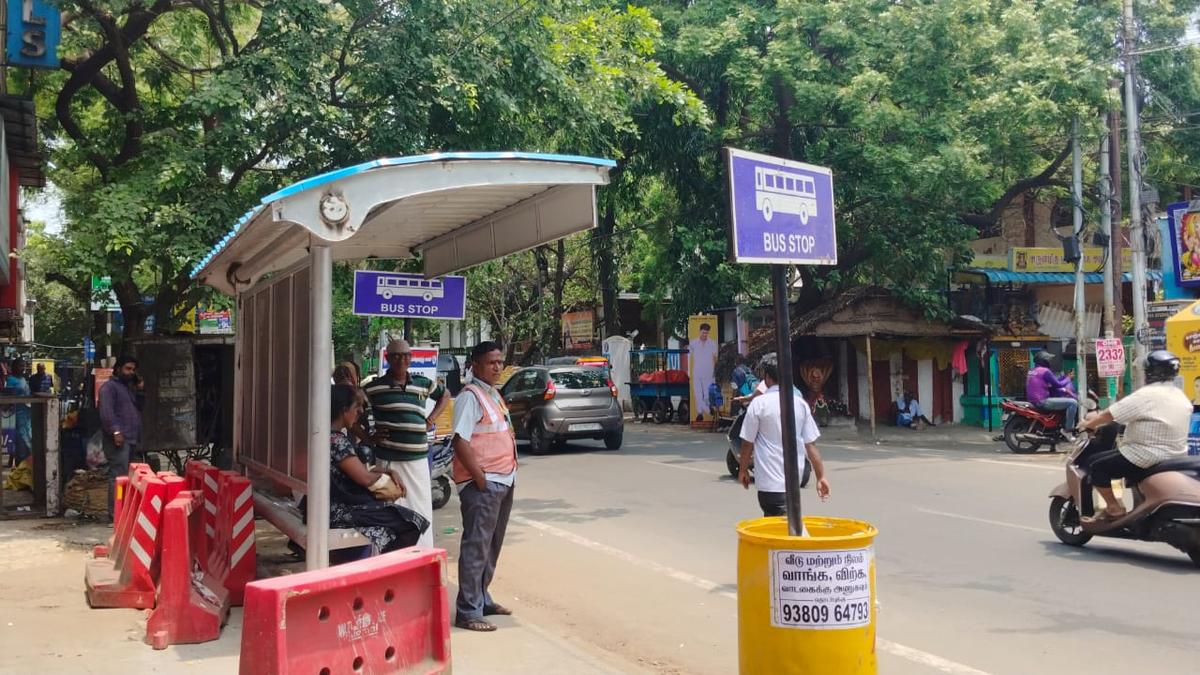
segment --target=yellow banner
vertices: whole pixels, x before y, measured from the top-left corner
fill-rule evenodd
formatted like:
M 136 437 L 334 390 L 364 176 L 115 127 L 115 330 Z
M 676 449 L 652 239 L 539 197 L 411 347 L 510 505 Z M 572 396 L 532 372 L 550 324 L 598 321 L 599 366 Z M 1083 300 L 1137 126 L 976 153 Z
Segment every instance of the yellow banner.
M 1009 270 L 1017 272 L 1075 272 L 1075 265 L 1063 261 L 1062 249 L 1053 247 L 1015 247 L 1009 250 Z M 1089 272 L 1097 271 L 1105 261 L 1104 249 L 1090 247 L 1084 249 L 1084 271 Z M 1132 265 L 1131 249 L 1122 248 L 1122 270 L 1129 270 Z
M 970 265 L 972 268 L 987 269 L 1008 269 L 1009 259 L 1008 255 L 998 254 L 975 254 Z

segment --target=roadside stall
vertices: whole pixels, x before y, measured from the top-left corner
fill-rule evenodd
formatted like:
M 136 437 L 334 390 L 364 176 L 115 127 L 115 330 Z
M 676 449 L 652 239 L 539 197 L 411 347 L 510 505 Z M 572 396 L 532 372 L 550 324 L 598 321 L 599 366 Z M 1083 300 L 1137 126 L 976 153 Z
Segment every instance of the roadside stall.
M 1180 373 L 1176 382 L 1193 402 L 1193 414 L 1189 432 L 1188 455 L 1200 455 L 1200 300 L 1187 306 L 1166 320 L 1166 348 L 1180 358 Z
M 535 247 L 596 226 L 595 186 L 606 184 L 614 161 L 584 157 L 540 154 L 480 152 L 439 154 L 383 159 L 316 176 L 269 195 L 236 223 L 233 229 L 193 271 L 198 280 L 236 298 L 236 318 L 233 447 L 236 460 L 256 482 L 255 510 L 304 547 L 310 570 L 327 566 L 331 538 L 334 546 L 359 544 L 354 538 L 329 532 L 329 375 L 333 362 L 331 335 L 332 261 L 421 256 L 425 277 L 432 278 Z M 303 526 L 296 511 L 277 496 L 307 494 L 309 518 Z

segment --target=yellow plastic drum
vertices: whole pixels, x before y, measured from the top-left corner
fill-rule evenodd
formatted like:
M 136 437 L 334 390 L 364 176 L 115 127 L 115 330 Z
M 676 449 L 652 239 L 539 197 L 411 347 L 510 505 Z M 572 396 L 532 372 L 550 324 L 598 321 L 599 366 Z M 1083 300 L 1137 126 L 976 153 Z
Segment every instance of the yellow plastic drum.
M 878 530 L 867 522 L 838 518 L 808 517 L 803 519 L 808 537 L 789 537 L 785 518 L 763 518 L 739 522 L 738 579 L 739 659 L 741 675 L 811 675 L 876 674 L 875 564 L 872 544 Z

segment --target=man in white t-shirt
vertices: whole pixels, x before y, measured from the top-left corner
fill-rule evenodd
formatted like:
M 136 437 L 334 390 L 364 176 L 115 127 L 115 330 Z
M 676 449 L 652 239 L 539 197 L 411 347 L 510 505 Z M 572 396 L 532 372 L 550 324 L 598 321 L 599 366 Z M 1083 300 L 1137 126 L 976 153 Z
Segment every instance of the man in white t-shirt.
M 778 383 L 779 375 L 777 356 L 772 352 L 760 359 L 759 370 L 767 389 L 765 393 L 754 398 L 747 409 L 740 435 L 742 440 L 739 479 L 744 488 L 748 489 L 750 482 L 748 467 L 753 452 L 755 479 L 759 503 L 765 517 L 786 515 L 782 418 Z M 819 450 L 815 444 L 820 435 L 808 405 L 798 391 L 793 390 L 797 439 L 798 475 L 802 475 L 805 459 L 811 462 L 817 481 L 817 492 L 823 502 L 829 498 L 830 489 Z

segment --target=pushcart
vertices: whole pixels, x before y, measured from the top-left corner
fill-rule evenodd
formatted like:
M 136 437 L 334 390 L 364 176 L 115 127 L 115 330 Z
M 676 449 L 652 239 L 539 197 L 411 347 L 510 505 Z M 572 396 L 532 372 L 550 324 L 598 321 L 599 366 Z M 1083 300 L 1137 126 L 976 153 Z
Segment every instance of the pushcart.
M 630 356 L 630 371 L 632 380 L 629 384 L 635 419 L 644 422 L 651 419 L 660 424 L 675 420 L 681 423 L 687 423 L 689 419 L 689 383 L 686 373 L 681 370 L 682 357 L 687 350 L 653 348 L 631 351 Z M 678 407 L 672 404 L 672 397 L 680 397 Z

